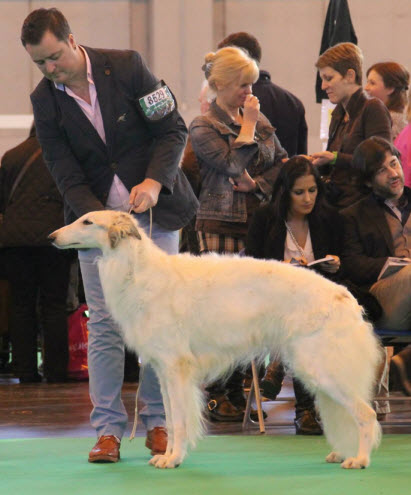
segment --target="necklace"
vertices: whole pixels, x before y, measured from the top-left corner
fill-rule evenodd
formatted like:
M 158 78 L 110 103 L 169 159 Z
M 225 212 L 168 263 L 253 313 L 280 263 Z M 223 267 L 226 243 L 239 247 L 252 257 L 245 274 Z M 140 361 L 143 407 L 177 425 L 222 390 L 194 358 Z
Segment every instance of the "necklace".
M 293 242 L 303 258 L 304 258 L 305 260 L 306 256 L 303 250 L 299 244 L 298 243 L 291 229 L 286 220 L 284 220 L 285 225 L 288 232 Z

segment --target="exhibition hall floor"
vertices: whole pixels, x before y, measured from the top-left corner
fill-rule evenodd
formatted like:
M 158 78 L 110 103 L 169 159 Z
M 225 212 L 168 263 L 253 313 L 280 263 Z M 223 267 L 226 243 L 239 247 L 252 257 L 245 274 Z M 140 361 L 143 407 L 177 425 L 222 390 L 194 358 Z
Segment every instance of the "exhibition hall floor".
M 158 470 L 148 465 L 149 452 L 144 446 L 145 430 L 139 425 L 136 439 L 129 443 L 127 436 L 123 438 L 120 463 L 95 465 L 87 463 L 87 455 L 96 438 L 89 424 L 90 403 L 87 383 L 47 384 L 20 385 L 17 381 L 9 378 L 0 379 L 0 493 L 6 495 L 40 494 L 77 495 L 141 493 L 145 495 L 158 494 L 179 494 L 236 495 L 260 493 L 264 491 L 281 495 L 310 494 L 403 494 L 409 493 L 411 445 L 411 426 L 403 426 L 403 421 L 411 418 L 411 402 L 399 400 L 391 403 L 392 412 L 383 424 L 383 439 L 380 448 L 373 454 L 371 467 L 358 471 L 345 471 L 336 464 L 328 464 L 323 461 L 329 450 L 324 437 L 296 437 L 293 425 L 293 402 L 264 402 L 263 406 L 267 414 L 265 435 L 261 435 L 255 424 L 244 432 L 240 423 L 210 423 L 207 435 L 189 455 L 181 467 L 175 470 Z M 123 397 L 131 419 L 127 433 L 131 432 L 136 385 L 128 383 L 123 386 Z M 293 396 L 290 382 L 287 378 L 281 396 Z M 397 392 L 395 396 L 401 400 L 401 394 Z

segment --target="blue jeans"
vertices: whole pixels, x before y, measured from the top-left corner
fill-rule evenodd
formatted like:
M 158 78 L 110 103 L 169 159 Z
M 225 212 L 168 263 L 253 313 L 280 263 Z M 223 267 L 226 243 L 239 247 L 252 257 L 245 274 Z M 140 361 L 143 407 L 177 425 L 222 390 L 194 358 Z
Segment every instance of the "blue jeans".
M 79 258 L 86 298 L 90 314 L 90 319 L 88 323 L 89 337 L 88 357 L 89 373 L 89 388 L 93 409 L 91 415 L 91 424 L 96 430 L 98 437 L 105 435 L 115 435 L 121 439 L 127 426 L 128 417 L 121 396 L 121 392 L 124 375 L 124 341 L 117 326 L 110 316 L 105 303 L 95 258 L 102 255 L 99 249 L 79 250 Z M 143 377 L 140 381 L 139 401 L 142 405 L 139 412 L 145 427 L 149 430 L 157 426 L 165 426 L 165 416 L 163 403 L 158 380 L 151 366 L 147 365 L 142 372 Z M 170 231 L 153 222 L 152 233 L 152 239 L 156 245 L 169 254 L 176 254 L 178 250 L 179 231 Z M 149 230 L 149 217 L 148 213 L 136 215 L 140 226 L 147 234 Z

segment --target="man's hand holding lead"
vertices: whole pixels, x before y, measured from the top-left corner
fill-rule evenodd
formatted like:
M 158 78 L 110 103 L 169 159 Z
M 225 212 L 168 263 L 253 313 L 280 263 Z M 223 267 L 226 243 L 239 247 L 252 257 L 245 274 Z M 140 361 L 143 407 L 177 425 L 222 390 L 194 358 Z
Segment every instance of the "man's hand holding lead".
M 155 180 L 154 179 L 146 178 L 143 182 L 133 187 L 130 193 L 129 202 L 130 206 L 133 206 L 132 210 L 136 213 L 142 213 L 156 205 L 158 201 L 158 197 L 162 187 L 162 184 Z

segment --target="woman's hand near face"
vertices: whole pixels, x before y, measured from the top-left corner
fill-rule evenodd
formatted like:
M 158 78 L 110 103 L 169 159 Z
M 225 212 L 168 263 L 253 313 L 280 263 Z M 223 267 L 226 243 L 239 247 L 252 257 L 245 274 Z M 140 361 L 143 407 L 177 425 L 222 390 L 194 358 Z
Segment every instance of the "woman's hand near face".
M 244 104 L 243 111 L 243 124 L 247 122 L 254 124 L 257 122 L 260 109 L 260 104 L 258 98 L 251 94 L 246 97 Z
M 248 143 L 254 141 L 255 131 L 256 125 L 258 118 L 260 106 L 258 98 L 252 95 L 247 95 L 244 103 L 243 112 L 243 121 L 239 135 L 236 141 Z
M 311 160 L 314 166 L 319 166 L 327 164 L 332 161 L 334 160 L 334 155 L 332 152 L 328 151 L 321 151 L 323 152 L 313 153 L 311 156 Z
M 336 273 L 339 269 L 341 264 L 340 261 L 339 257 L 335 255 L 326 255 L 328 256 L 332 256 L 333 259 L 323 263 L 321 263 L 317 265 L 320 270 L 331 274 Z
M 233 189 L 234 191 L 243 192 L 252 192 L 256 191 L 257 187 L 256 183 L 248 173 L 245 169 L 241 176 L 234 178 L 236 179 L 230 178 L 229 179 L 230 183 L 233 185 Z

